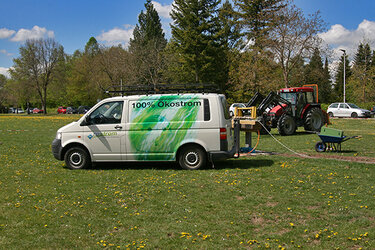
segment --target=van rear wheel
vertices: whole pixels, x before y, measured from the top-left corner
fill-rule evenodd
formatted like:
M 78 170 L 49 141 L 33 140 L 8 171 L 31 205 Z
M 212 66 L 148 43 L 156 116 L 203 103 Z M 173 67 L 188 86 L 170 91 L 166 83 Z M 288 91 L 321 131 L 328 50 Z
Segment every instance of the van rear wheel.
M 77 169 L 81 169 L 88 168 L 91 164 L 90 156 L 88 155 L 87 151 L 80 147 L 71 147 L 66 153 L 64 158 L 66 165 L 68 168 L 73 170 Z
M 206 164 L 206 158 L 207 158 L 206 154 L 204 150 L 197 146 L 188 146 L 184 148 L 183 148 L 178 158 L 179 162 L 179 164 L 183 169 L 190 170 L 196 170 L 200 168 Z

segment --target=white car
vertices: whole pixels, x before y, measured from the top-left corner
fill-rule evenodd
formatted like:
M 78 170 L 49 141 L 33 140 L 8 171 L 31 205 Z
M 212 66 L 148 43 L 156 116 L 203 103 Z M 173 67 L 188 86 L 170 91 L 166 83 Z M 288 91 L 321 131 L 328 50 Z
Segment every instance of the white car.
M 359 108 L 357 105 L 350 103 L 333 103 L 328 107 L 327 112 L 330 117 L 350 117 L 354 118 L 361 117 L 370 117 L 372 113 L 368 110 Z
M 236 107 L 243 108 L 247 106 L 243 103 L 234 103 L 230 106 L 229 110 L 230 116 L 234 116 L 234 112 Z

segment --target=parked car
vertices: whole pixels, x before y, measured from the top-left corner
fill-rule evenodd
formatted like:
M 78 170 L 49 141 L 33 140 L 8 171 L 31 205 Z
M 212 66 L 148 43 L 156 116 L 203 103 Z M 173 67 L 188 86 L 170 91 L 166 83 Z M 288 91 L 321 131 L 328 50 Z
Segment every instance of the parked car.
M 21 113 L 25 113 L 25 112 L 22 108 L 18 108 L 16 112 L 16 113 L 20 114 Z
M 67 107 L 60 106 L 59 108 L 58 106 L 57 112 L 58 114 L 63 113 L 61 114 L 66 114 L 67 108 Z
M 73 107 L 67 107 L 66 112 L 68 114 L 77 114 L 77 108 Z
M 243 103 L 234 103 L 230 106 L 229 111 L 231 117 L 232 115 L 233 117 L 234 113 L 236 107 L 243 108 L 247 106 Z
M 91 107 L 87 106 L 79 106 L 78 110 L 78 114 L 84 114 L 88 112 L 86 111 L 89 111 Z
M 34 114 L 42 113 L 45 111 L 43 110 L 38 108 L 34 108 L 32 112 Z
M 351 103 L 333 103 L 328 107 L 327 112 L 330 117 L 350 117 L 354 118 L 361 117 L 370 117 L 372 113 L 368 110 L 364 109 L 362 109 L 356 105 Z
M 33 113 L 33 109 L 35 109 L 30 107 L 26 109 L 25 112 L 29 114 Z
M 8 113 L 13 113 L 18 114 L 25 113 L 25 111 L 21 108 L 9 108 Z
M 374 116 L 375 116 L 375 106 L 371 107 L 371 115 Z

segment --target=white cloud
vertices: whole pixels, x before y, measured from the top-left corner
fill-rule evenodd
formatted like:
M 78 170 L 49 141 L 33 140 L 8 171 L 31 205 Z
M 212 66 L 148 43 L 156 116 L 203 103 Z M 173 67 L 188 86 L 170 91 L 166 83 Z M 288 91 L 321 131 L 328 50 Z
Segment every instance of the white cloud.
M 103 41 L 108 45 L 119 45 L 117 44 L 125 45 L 129 42 L 133 35 L 133 33 L 134 27 L 130 25 L 124 25 L 124 28 L 113 28 L 113 29 L 106 32 L 101 32 L 103 33 L 96 37 L 98 41 Z
M 17 31 L 17 32 L 13 38 L 11 38 L 11 41 L 18 42 L 22 42 L 27 40 L 28 39 L 37 39 L 49 37 L 47 38 L 53 38 L 54 36 L 54 32 L 52 31 L 50 31 L 43 27 L 35 26 L 30 30 L 26 29 L 21 29 Z
M 3 54 L 7 56 L 12 56 L 13 54 L 6 51 L 7 50 L 2 49 L 1 51 L 0 49 L 0 54 Z
M 339 24 L 334 25 L 326 32 L 319 34 L 320 37 L 329 45 L 334 49 L 334 53 L 333 58 L 340 58 L 343 52 L 339 49 L 344 49 L 349 56 L 353 57 L 356 52 L 359 43 L 364 41 L 369 42 L 371 47 L 375 47 L 375 22 L 373 21 L 363 20 L 358 26 L 356 30 L 350 30 L 346 29 L 343 25 Z
M 10 69 L 8 68 L 0 67 L 0 74 L 1 74 L 9 78 L 10 78 L 10 75 L 8 70 Z
M 158 12 L 159 16 L 166 18 L 172 18 L 170 17 L 170 13 L 172 10 L 172 4 L 168 5 L 163 5 L 158 2 L 154 1 L 152 1 L 152 3 L 156 11 Z
M 1 28 L 0 31 L 0 39 L 3 39 L 11 37 L 15 32 L 14 30 L 9 30 L 5 28 Z

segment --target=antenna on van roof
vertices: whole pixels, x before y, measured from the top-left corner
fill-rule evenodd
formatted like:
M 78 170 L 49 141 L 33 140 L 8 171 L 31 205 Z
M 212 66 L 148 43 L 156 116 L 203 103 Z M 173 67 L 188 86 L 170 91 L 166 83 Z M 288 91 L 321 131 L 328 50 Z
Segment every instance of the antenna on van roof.
M 193 84 L 169 84 L 147 85 L 123 85 L 111 86 L 105 90 L 105 93 L 110 94 L 121 94 L 121 96 L 126 95 L 135 95 L 140 94 L 144 95 L 157 94 L 178 93 L 176 94 L 189 93 L 203 93 L 201 94 L 210 93 L 221 93 L 220 89 L 217 85 L 213 84 L 191 83 Z

